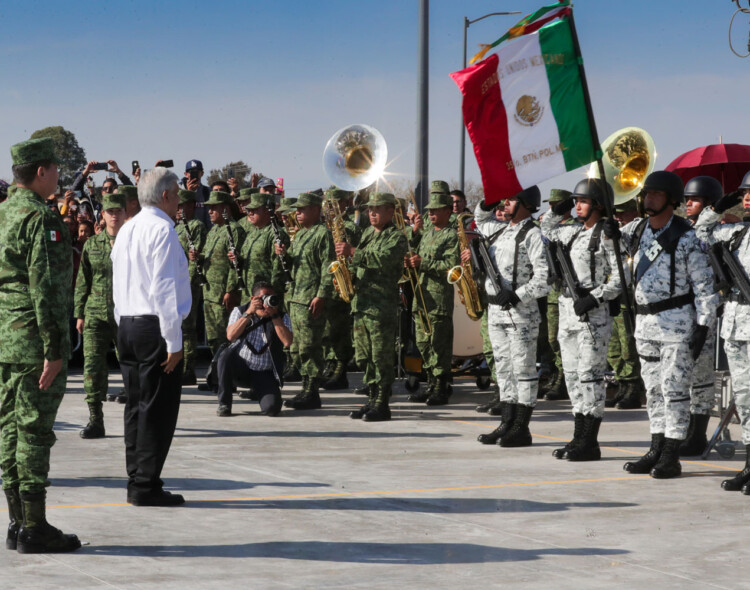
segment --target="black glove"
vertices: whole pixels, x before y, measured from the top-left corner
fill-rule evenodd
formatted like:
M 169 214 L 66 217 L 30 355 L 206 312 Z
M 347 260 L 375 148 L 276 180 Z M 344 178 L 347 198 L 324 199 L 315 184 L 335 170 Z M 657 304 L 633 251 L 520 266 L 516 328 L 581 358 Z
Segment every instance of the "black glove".
M 574 200 L 571 198 L 563 200 L 551 207 L 554 214 L 558 215 L 562 215 L 567 212 L 570 211 L 574 204 Z
M 496 296 L 497 304 L 503 307 L 509 306 L 513 307 L 518 304 L 520 300 L 514 291 L 509 289 L 504 289 Z
M 589 294 L 582 298 L 581 298 L 574 302 L 574 310 L 577 316 L 581 316 L 585 314 L 589 311 L 599 306 L 599 301 L 593 295 Z
M 708 327 L 703 325 L 696 325 L 693 329 L 689 337 L 689 347 L 691 351 L 693 360 L 696 361 L 700 355 L 705 343 L 708 333 Z
M 483 200 L 479 202 L 479 204 L 480 208 L 484 211 L 492 211 L 497 205 L 497 203 L 489 204 L 487 204 L 485 200 Z
M 742 193 L 739 189 L 720 198 L 713 206 L 714 211 L 718 213 L 723 213 L 736 205 L 742 200 Z
M 618 239 L 621 237 L 621 233 L 618 222 L 613 218 L 605 218 L 602 230 L 605 236 L 609 239 Z

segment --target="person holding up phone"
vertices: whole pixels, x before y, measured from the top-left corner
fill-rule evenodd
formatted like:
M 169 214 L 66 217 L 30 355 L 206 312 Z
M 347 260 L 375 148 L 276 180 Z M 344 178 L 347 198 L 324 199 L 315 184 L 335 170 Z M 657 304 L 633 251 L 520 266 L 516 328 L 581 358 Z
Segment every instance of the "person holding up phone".
M 122 171 L 114 160 L 109 160 L 105 162 L 91 161 L 88 162 L 85 168 L 76 176 L 69 190 L 76 191 L 82 191 L 84 185 L 89 175 L 93 172 L 105 170 L 116 174 L 119 179 L 119 184 L 126 185 L 133 185 L 131 179 Z M 118 186 L 117 180 L 113 178 L 106 178 L 102 185 L 102 193 L 113 194 Z
M 184 177 L 181 182 L 183 188 L 192 191 L 196 193 L 196 201 L 195 218 L 199 220 L 209 229 L 213 226 L 207 209 L 204 203 L 208 200 L 211 191 L 208 187 L 202 184 L 201 180 L 204 174 L 203 162 L 193 159 L 186 163 Z

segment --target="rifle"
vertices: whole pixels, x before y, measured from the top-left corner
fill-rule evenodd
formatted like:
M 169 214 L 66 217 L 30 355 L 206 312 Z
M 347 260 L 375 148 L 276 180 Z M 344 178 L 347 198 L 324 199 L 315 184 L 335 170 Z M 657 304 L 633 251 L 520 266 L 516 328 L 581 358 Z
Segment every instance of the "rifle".
M 558 243 L 555 249 L 556 258 L 563 280 L 572 299 L 574 304 L 582 298 L 580 293 L 587 291 L 581 285 L 571 261 L 570 254 L 566 246 Z M 590 324 L 588 313 L 579 316 L 579 321 L 586 322 L 587 326 L 593 337 L 593 333 Z
M 230 225 L 231 218 L 229 213 L 226 209 L 221 213 L 225 221 L 225 227 L 227 231 L 229 246 L 229 250 L 233 255 L 231 262 L 237 277 L 238 289 L 244 289 L 245 285 L 240 271 L 238 254 L 232 233 Z
M 472 239 L 469 245 L 473 265 L 477 271 L 477 281 L 482 277 L 490 278 L 489 279 L 497 295 L 505 289 L 502 286 L 502 276 L 496 268 L 489 251 L 489 240 L 484 237 L 477 237 Z M 510 314 L 511 305 L 507 304 L 501 307 L 504 311 L 508 311 L 512 323 L 515 330 L 515 325 Z M 493 299 L 488 294 L 488 299 Z
M 722 242 L 718 242 L 709 247 L 709 261 L 714 273 L 714 285 L 715 291 L 726 293 L 731 289 L 732 283 L 727 273 L 727 270 L 723 262 Z
M 177 213 L 177 219 L 178 223 L 182 223 L 185 227 L 185 231 L 188 244 L 188 251 L 197 251 L 193 241 L 190 234 L 189 228 L 185 220 L 181 210 Z M 201 265 L 199 261 L 196 261 L 196 266 L 198 279 L 201 286 L 209 284 L 206 278 Z
M 726 243 L 720 242 L 717 250 L 721 255 L 722 262 L 728 274 L 728 277 L 732 286 L 738 289 L 742 298 L 746 304 L 750 304 L 750 282 L 743 268 L 735 258 Z
M 270 213 L 270 221 L 274 235 L 275 244 L 281 247 L 283 244 L 281 229 L 281 223 L 278 219 L 273 205 L 269 205 L 268 209 Z M 291 274 L 287 266 L 285 258 L 283 255 L 278 255 L 284 276 L 285 285 L 289 285 L 291 282 Z

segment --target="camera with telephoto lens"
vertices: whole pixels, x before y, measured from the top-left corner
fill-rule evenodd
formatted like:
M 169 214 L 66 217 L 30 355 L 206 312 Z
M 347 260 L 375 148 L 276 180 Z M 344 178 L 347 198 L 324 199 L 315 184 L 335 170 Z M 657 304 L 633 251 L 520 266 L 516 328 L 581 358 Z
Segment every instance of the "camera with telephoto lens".
M 266 308 L 273 308 L 277 307 L 281 302 L 281 296 L 274 294 L 269 295 L 265 295 L 262 299 L 263 303 Z

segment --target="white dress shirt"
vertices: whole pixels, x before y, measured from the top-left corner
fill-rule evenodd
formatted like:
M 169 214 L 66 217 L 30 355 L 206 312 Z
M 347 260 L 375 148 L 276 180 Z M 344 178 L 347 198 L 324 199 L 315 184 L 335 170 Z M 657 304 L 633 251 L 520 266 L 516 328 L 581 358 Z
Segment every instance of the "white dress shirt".
M 112 248 L 114 316 L 119 326 L 121 316 L 158 316 L 161 334 L 166 342 L 168 354 L 182 350 L 182 321 L 190 312 L 192 301 L 187 259 L 174 228 L 174 223 L 163 210 L 151 206 L 144 206 L 140 213 L 123 225 Z

